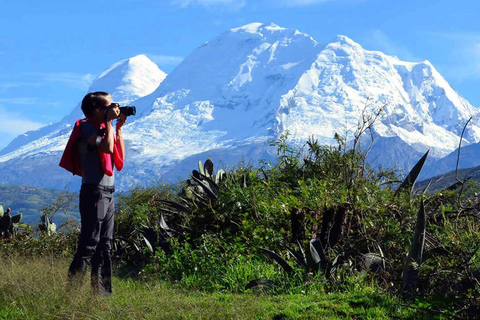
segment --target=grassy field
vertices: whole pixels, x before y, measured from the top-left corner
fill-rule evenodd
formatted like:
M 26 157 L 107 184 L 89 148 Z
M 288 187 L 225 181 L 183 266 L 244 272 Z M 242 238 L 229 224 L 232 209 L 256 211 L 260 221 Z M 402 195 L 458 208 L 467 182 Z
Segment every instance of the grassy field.
M 359 287 L 347 293 L 319 294 L 272 295 L 252 292 L 241 294 L 215 293 L 206 293 L 198 291 L 189 291 L 161 282 L 147 282 L 130 279 L 114 278 L 114 297 L 107 298 L 91 296 L 87 282 L 80 292 L 68 292 L 65 287 L 68 262 L 45 258 L 41 259 L 24 259 L 16 258 L 0 260 L 0 319 L 432 319 L 432 315 L 415 309 L 403 307 L 398 300 L 381 294 L 374 289 L 366 287 Z

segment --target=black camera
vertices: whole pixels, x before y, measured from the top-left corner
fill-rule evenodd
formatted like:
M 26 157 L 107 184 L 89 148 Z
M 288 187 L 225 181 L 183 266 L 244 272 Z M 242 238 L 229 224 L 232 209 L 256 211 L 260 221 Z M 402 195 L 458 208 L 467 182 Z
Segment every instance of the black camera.
M 128 117 L 136 114 L 136 107 L 134 106 L 122 106 L 124 107 L 119 107 L 120 113 L 123 114 Z

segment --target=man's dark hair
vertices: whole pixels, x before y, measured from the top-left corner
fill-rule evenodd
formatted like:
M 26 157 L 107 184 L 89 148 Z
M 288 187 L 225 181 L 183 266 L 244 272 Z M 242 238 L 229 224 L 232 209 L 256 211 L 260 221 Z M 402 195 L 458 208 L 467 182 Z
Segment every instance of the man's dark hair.
M 81 108 L 83 112 L 86 117 L 92 116 L 94 111 L 97 109 L 103 108 L 105 105 L 105 103 L 109 101 L 110 95 L 109 93 L 100 91 L 96 91 L 98 92 L 89 93 L 83 98 Z

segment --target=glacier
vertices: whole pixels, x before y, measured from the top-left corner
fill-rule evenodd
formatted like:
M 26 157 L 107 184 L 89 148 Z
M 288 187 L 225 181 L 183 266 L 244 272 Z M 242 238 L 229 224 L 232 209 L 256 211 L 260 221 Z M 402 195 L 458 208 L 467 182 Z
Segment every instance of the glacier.
M 124 171 L 115 178 L 119 190 L 127 190 L 138 185 L 149 185 L 164 181 L 174 182 L 186 178 L 198 161 L 210 158 L 219 166 L 230 167 L 240 162 L 256 165 L 260 159 L 273 160 L 276 152 L 269 144 L 287 132 L 290 143 L 301 145 L 312 136 L 323 144 L 335 144 L 335 133 L 351 140 L 363 114 L 373 114 L 379 107 L 383 110 L 372 128 L 374 143 L 368 159 L 374 164 L 407 170 L 429 149 L 432 162 L 441 159 L 457 149 L 463 125 L 479 111 L 458 94 L 428 61 L 406 62 L 378 51 L 366 50 L 346 36 L 338 36 L 330 43 L 322 46 L 310 36 L 297 30 L 283 28 L 275 24 L 251 23 L 225 32 L 203 44 L 186 57 L 168 76 L 145 56 L 141 55 L 115 63 L 94 80 L 89 92 L 98 90 L 110 92 L 116 102 L 137 106 L 137 115 L 129 118 L 124 128 L 127 157 Z M 77 188 L 80 180 L 57 166 L 75 119 L 83 117 L 78 105 L 58 123 L 19 136 L 0 152 L 0 180 L 2 184 L 15 184 L 62 189 L 67 185 L 71 190 Z M 474 145 L 480 141 L 480 124 L 475 120 L 465 131 L 463 145 Z

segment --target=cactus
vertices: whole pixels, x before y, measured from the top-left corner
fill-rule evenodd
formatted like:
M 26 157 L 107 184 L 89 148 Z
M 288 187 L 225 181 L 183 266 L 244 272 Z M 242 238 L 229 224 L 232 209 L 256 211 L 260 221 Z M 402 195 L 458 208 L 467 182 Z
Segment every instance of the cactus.
M 5 212 L 2 206 L 0 206 L 0 236 L 5 237 L 3 238 L 8 238 L 12 236 L 15 236 L 17 232 L 20 227 L 20 222 L 23 214 L 19 214 L 12 217 L 10 213 L 12 209 L 8 208 Z
M 0 219 L 0 237 L 7 238 L 9 237 L 11 226 L 11 218 L 9 214 L 4 214 Z

